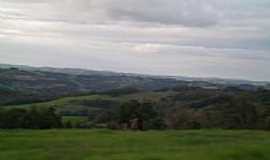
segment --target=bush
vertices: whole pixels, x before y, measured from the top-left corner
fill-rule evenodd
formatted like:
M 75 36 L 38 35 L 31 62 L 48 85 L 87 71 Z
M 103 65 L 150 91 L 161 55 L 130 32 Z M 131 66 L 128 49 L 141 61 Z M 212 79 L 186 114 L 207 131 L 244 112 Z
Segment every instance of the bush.
M 61 128 L 62 126 L 62 121 L 60 116 L 56 114 L 55 115 L 55 110 L 53 108 L 49 108 L 40 110 L 38 110 L 34 107 L 33 106 L 30 110 L 18 109 L 13 109 L 1 110 L 0 113 L 0 128 L 9 129 L 23 128 L 32 129 L 44 129 L 57 128 Z

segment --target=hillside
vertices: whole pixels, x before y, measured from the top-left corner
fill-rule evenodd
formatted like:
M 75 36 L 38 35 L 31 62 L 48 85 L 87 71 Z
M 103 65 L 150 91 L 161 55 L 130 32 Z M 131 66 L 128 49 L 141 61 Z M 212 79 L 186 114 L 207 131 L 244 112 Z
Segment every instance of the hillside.
M 117 118 L 121 113 L 121 108 L 124 104 L 131 109 L 130 116 L 131 119 L 133 113 L 132 108 L 133 104 L 131 102 L 135 100 L 153 109 L 150 113 L 158 118 L 162 119 L 163 123 L 169 128 L 175 129 L 178 128 L 196 128 L 196 124 L 203 128 L 268 128 L 270 115 L 270 91 L 265 90 L 251 91 L 246 91 L 233 88 L 220 89 L 212 90 L 214 89 L 178 87 L 172 89 L 156 91 L 138 91 L 135 93 L 129 93 L 123 92 L 119 94 L 122 90 L 118 90 L 100 93 L 94 93 L 87 95 L 61 98 L 51 101 L 39 103 L 34 103 L 19 105 L 4 106 L 1 108 L 10 109 L 30 109 L 33 107 L 39 109 L 52 107 L 55 108 L 57 113 L 63 117 L 64 122 L 71 122 L 75 127 L 90 128 L 100 126 L 104 127 L 118 121 Z M 147 109 L 145 112 L 149 112 Z M 144 113 L 144 111 L 139 112 Z
M 179 84 L 180 82 L 176 80 L 172 79 L 167 79 L 151 77 L 133 76 L 113 74 L 97 74 L 87 75 L 59 73 L 53 72 L 35 70 L 25 70 L 17 68 L 8 68 L 6 69 L 0 69 L 0 105 L 10 104 L 27 103 L 51 100 L 59 97 L 66 96 L 71 96 L 84 94 L 92 92 L 102 92 L 111 90 L 115 89 L 128 88 L 133 91 L 140 90 L 156 90 L 164 88 L 171 88 Z
M 266 82 L 261 82 L 222 80 L 191 78 L 177 77 L 155 76 L 134 74 L 109 72 L 105 71 L 95 71 L 79 69 L 58 68 L 42 67 L 38 68 L 27 66 L 21 66 L 1 64 L 0 67 L 0 105 L 16 104 L 20 104 L 46 101 L 51 100 L 65 96 L 74 96 L 87 94 L 95 92 L 99 93 L 122 89 L 126 92 L 153 91 L 164 89 L 171 89 L 178 86 L 187 87 L 196 87 L 212 89 L 222 89 L 230 87 L 234 87 L 242 90 L 255 91 L 260 87 L 267 89 L 270 87 Z
M 211 83 L 207 81 L 184 81 L 171 78 L 153 76 L 107 72 L 91 71 L 81 71 L 77 69 L 58 69 L 48 68 L 44 69 L 37 68 L 15 67 L 7 68 L 3 67 L 0 71 L 0 114 L 2 114 L 3 122 L 0 127 L 7 128 L 18 127 L 22 126 L 31 128 L 48 127 L 47 125 L 42 124 L 29 125 L 39 121 L 32 118 L 39 118 L 40 116 L 49 115 L 57 121 L 58 126 L 86 128 L 98 127 L 113 128 L 119 129 L 126 125 L 130 128 L 131 124 L 134 119 L 143 119 L 144 129 L 162 129 L 167 128 L 171 129 L 194 128 L 229 128 L 270 129 L 270 92 L 266 87 L 249 84 L 230 85 Z M 16 121 L 20 115 L 22 120 Z M 43 122 L 44 118 L 39 120 Z

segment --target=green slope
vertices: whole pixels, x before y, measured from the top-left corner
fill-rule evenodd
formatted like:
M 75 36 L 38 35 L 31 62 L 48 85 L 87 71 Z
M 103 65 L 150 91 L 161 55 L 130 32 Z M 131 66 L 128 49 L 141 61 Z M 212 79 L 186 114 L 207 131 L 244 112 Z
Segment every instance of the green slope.
M 40 131 L 20 130 L 14 131 L 0 131 L 0 159 L 17 160 L 60 160 L 148 160 L 235 160 L 270 160 L 270 133 L 261 131 L 236 131 L 214 130 L 186 131 L 168 131 L 160 132 L 156 131 L 140 132 L 130 132 L 103 130 L 46 130 Z

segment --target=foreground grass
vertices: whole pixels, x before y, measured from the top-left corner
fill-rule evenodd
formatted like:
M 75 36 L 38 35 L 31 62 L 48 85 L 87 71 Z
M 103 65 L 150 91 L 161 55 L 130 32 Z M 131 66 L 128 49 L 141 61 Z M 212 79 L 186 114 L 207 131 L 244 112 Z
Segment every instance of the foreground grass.
M 213 130 L 187 131 L 154 131 L 140 132 L 100 130 L 45 130 L 41 131 L 21 130 L 2 130 L 0 133 L 0 160 L 270 160 L 270 132 L 256 131 L 235 131 Z

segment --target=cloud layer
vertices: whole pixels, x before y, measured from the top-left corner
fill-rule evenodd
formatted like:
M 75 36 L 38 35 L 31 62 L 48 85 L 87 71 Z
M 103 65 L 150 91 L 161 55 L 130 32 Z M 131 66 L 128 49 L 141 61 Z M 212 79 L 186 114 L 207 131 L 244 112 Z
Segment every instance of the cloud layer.
M 66 67 L 77 67 L 93 69 L 168 75 L 204 76 L 251 79 L 256 80 L 270 80 L 270 73 L 267 69 L 270 65 L 270 19 L 270 0 L 264 0 L 183 0 L 82 0 L 63 0 L 59 1 L 49 0 L 29 0 L 25 1 L 17 0 L 0 0 L 0 63 L 9 63 Z

